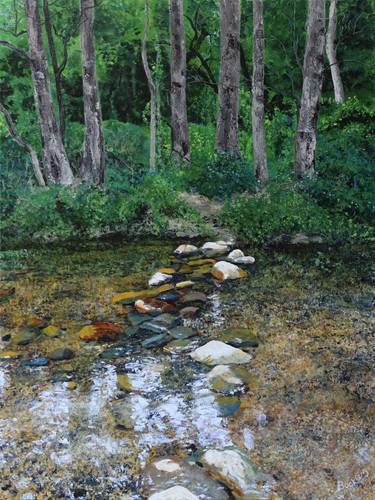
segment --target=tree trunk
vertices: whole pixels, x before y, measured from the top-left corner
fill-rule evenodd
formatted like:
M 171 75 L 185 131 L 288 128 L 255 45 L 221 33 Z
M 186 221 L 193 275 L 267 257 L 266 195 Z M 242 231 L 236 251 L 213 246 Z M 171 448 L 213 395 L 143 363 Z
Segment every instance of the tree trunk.
M 105 158 L 101 108 L 99 94 L 96 70 L 94 39 L 94 0 L 81 0 L 81 14 L 80 35 L 81 39 L 83 92 L 85 131 L 84 134 L 84 148 L 80 174 L 83 181 L 101 186 L 104 182 Z
M 171 44 L 171 119 L 172 141 L 172 153 L 178 160 L 182 160 L 186 162 L 190 161 L 188 127 L 186 101 L 186 55 L 183 14 L 183 0 L 170 0 L 170 22 Z
M 301 99 L 295 146 L 295 173 L 298 178 L 311 177 L 314 173 L 317 125 L 323 78 L 323 64 L 325 16 L 325 0 L 309 0 L 308 13 L 307 34 L 303 70 L 303 82 Z
M 265 183 L 268 179 L 268 174 L 264 124 L 264 33 L 263 10 L 263 0 L 253 0 L 253 64 L 252 87 L 252 123 L 253 145 L 253 153 L 254 173 L 257 180 L 261 183 Z
M 53 183 L 65 185 L 72 185 L 74 178 L 62 141 L 53 106 L 50 82 L 47 63 L 43 45 L 39 12 L 39 4 L 38 0 L 24 0 L 29 46 L 29 53 L 31 61 L 31 68 L 34 90 L 35 104 L 38 116 L 43 154 L 44 173 L 48 183 Z
M 10 115 L 3 105 L 0 102 L 0 112 L 3 116 L 7 125 L 8 129 L 10 135 L 13 139 L 20 147 L 24 149 L 30 154 L 31 158 L 32 165 L 35 176 L 39 186 L 45 186 L 46 184 L 41 171 L 39 161 L 37 155 L 35 151 L 30 144 L 26 143 L 17 133 L 15 128 L 14 123 Z
M 150 157 L 149 164 L 151 170 L 154 170 L 156 165 L 156 122 L 157 112 L 156 91 L 156 87 L 151 72 L 148 62 L 147 53 L 147 42 L 149 31 L 149 11 L 150 9 L 149 0 L 145 0 L 145 8 L 144 29 L 143 38 L 141 44 L 141 53 L 143 65 L 149 87 L 150 95 Z
M 61 69 L 58 64 L 56 49 L 55 43 L 52 30 L 52 25 L 49 8 L 49 0 L 43 0 L 43 7 L 45 24 L 48 42 L 55 82 L 57 100 L 59 112 L 59 122 L 61 137 L 64 143 L 65 129 L 65 110 L 63 101 L 62 78 L 62 73 Z
M 217 125 L 216 142 L 216 150 L 228 153 L 238 157 L 240 153 L 238 141 L 238 96 L 240 77 L 240 29 L 241 13 L 240 0 L 220 0 L 220 17 L 221 21 L 220 32 L 220 51 L 221 55 L 220 68 L 219 100 L 220 106 Z
M 343 102 L 345 98 L 344 90 L 339 68 L 336 54 L 336 50 L 334 44 L 337 22 L 337 0 L 330 0 L 329 19 L 329 23 L 327 32 L 326 45 L 326 51 L 330 66 L 331 73 L 334 89 L 335 100 L 338 104 Z

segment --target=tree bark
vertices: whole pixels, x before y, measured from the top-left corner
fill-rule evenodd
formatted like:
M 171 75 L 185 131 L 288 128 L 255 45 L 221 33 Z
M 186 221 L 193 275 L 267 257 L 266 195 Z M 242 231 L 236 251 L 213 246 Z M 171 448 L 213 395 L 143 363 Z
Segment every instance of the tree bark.
M 30 154 L 31 158 L 32 165 L 35 176 L 39 186 L 46 186 L 46 184 L 41 171 L 39 161 L 37 155 L 35 151 L 30 144 L 26 143 L 17 133 L 15 128 L 14 123 L 10 115 L 4 106 L 0 102 L 0 112 L 3 116 L 7 125 L 8 129 L 10 135 L 16 143 Z
M 148 62 L 147 53 L 147 42 L 149 31 L 149 11 L 150 9 L 149 0 L 145 0 L 145 7 L 144 30 L 141 45 L 141 53 L 143 65 L 147 80 L 150 93 L 150 157 L 149 161 L 150 169 L 154 170 L 156 166 L 156 123 L 157 111 L 156 88 L 151 72 Z
M 186 162 L 190 161 L 189 143 L 186 98 L 186 55 L 183 13 L 183 0 L 170 0 L 170 23 L 171 45 L 171 119 L 172 145 L 172 153 L 175 158 Z
M 85 130 L 84 135 L 84 148 L 80 174 L 83 181 L 101 186 L 104 182 L 105 160 L 104 143 L 102 125 L 102 117 L 97 78 L 95 57 L 94 34 L 94 0 L 81 0 L 81 16 L 80 31 L 82 58 L 82 71 L 84 111 Z
M 311 177 L 314 173 L 317 125 L 319 110 L 319 103 L 321 94 L 323 79 L 323 64 L 325 16 L 325 0 L 309 0 L 308 10 L 307 34 L 303 70 L 303 82 L 298 124 L 296 133 L 295 152 L 295 173 L 298 178 Z
M 61 137 L 64 144 L 65 128 L 65 110 L 63 100 L 62 77 L 62 72 L 57 59 L 56 48 L 52 30 L 52 25 L 49 8 L 49 0 L 43 0 L 43 5 L 44 17 L 49 49 L 51 59 L 55 82 L 57 103 L 58 103 L 59 115 L 59 122 Z
M 337 0 L 330 0 L 329 19 L 329 23 L 327 32 L 326 43 L 326 51 L 330 66 L 331 73 L 334 89 L 335 100 L 338 104 L 343 102 L 345 98 L 344 90 L 336 54 L 336 50 L 334 44 L 337 22 Z
M 253 145 L 253 153 L 254 173 L 257 180 L 261 183 L 265 183 L 268 179 L 268 174 L 266 150 L 264 123 L 264 32 L 263 9 L 263 0 L 253 0 L 253 64 L 252 87 L 252 123 Z
M 221 56 L 220 67 L 219 101 L 220 105 L 217 127 L 216 140 L 216 148 L 218 151 L 225 152 L 237 157 L 240 156 L 238 140 L 238 95 L 240 79 L 240 31 L 241 13 L 240 0 L 220 0 L 220 52 Z
M 41 140 L 43 151 L 43 158 L 44 172 L 48 183 L 52 183 L 66 185 L 72 185 L 74 178 L 62 141 L 53 106 L 48 68 L 43 44 L 39 12 L 39 4 L 38 0 L 24 0 L 29 46 L 29 56 L 31 60 L 31 70 L 34 89 L 35 104 L 37 112 L 40 129 Z

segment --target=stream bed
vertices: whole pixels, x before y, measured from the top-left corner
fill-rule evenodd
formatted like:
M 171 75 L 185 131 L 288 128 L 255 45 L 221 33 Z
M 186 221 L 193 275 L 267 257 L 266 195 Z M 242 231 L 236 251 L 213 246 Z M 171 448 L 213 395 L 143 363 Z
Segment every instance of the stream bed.
M 2 253 L 1 289 L 14 290 L 12 296 L 0 303 L 0 499 L 141 499 L 177 483 L 175 475 L 169 480 L 151 471 L 153 462 L 171 457 L 186 468 L 182 482 L 189 488 L 194 483 L 196 498 L 218 500 L 235 494 L 196 463 L 206 450 L 235 447 L 245 453 L 266 479 L 250 499 L 375 499 L 374 305 L 375 297 L 373 285 L 350 271 L 327 269 L 323 258 L 307 252 L 255 254 L 256 263 L 248 268 L 247 277 L 228 283 L 219 283 L 206 273 L 195 282 L 194 290 L 206 296 L 194 318 L 183 318 L 181 325 L 194 329 L 197 335 L 183 341 L 146 348 L 144 335 L 131 330 L 132 305 L 112 302 L 115 295 L 125 291 L 146 289 L 149 277 L 161 268 L 169 268 L 176 242 L 125 243 L 99 243 L 75 248 L 26 250 Z M 247 369 L 246 389 L 234 395 L 214 392 L 207 376 L 210 368 L 193 360 L 188 353 L 220 335 L 225 329 L 237 327 L 251 330 L 258 341 L 244 349 L 252 358 Z M 78 333 L 93 322 L 110 322 L 122 328 L 126 334 L 113 341 L 83 342 Z M 53 360 L 50 353 L 60 352 Z

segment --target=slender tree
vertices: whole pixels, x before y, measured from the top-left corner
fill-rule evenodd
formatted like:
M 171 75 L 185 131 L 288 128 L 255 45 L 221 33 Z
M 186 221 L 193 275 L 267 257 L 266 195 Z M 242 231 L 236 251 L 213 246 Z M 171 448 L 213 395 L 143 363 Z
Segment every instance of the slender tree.
M 37 112 L 43 152 L 43 163 L 45 176 L 48 183 L 55 183 L 65 185 L 69 185 L 73 183 L 73 174 L 62 141 L 54 110 L 51 92 L 50 80 L 46 58 L 43 43 L 39 11 L 39 4 L 38 0 L 24 0 L 29 46 L 29 53 L 31 70 L 34 89 L 35 104 Z
M 252 124 L 253 146 L 253 152 L 254 172 L 257 179 L 260 183 L 265 183 L 268 179 L 268 174 L 266 150 L 264 123 L 264 32 L 263 9 L 263 0 L 253 0 L 253 64 L 252 87 Z
M 336 31 L 337 21 L 337 0 L 330 0 L 329 21 L 326 40 L 326 51 L 330 66 L 331 73 L 334 89 L 335 100 L 338 104 L 343 102 L 345 98 L 343 83 L 341 77 L 337 58 L 336 53 L 336 49 L 334 43 Z
M 314 173 L 317 125 L 323 78 L 323 60 L 325 29 L 325 0 L 309 0 L 308 7 L 307 35 L 303 68 L 303 82 L 298 124 L 297 128 L 295 146 L 295 173 L 298 178 L 311 177 Z
M 53 30 L 49 6 L 49 0 L 43 0 L 43 8 L 45 25 L 47 36 L 48 44 L 54 76 L 55 81 L 56 95 L 59 112 L 59 123 L 62 140 L 64 143 L 65 129 L 65 109 L 63 99 L 62 74 L 66 66 L 68 54 L 67 49 L 67 40 L 64 38 L 63 53 L 63 59 L 61 64 L 58 63 L 55 40 L 54 41 Z
M 240 79 L 240 33 L 241 11 L 240 0 L 220 0 L 220 72 L 219 95 L 220 108 L 217 125 L 216 142 L 216 150 L 237 156 L 240 155 L 238 140 L 238 95 Z
M 170 23 L 171 45 L 171 120 L 172 142 L 172 154 L 178 159 L 186 162 L 190 160 L 186 98 L 186 53 L 183 14 L 183 0 L 170 0 Z
M 101 186 L 104 182 L 105 158 L 104 143 L 102 125 L 102 117 L 97 77 L 95 57 L 94 34 L 94 0 L 81 0 L 81 15 L 80 31 L 82 58 L 82 70 L 83 90 L 84 112 L 85 130 L 84 135 L 84 149 L 80 172 L 81 177 L 83 181 Z
M 150 152 L 149 161 L 150 169 L 154 171 L 156 164 L 156 132 L 157 110 L 157 105 L 156 86 L 149 66 L 147 52 L 147 43 L 149 32 L 150 5 L 149 0 L 145 0 L 145 6 L 144 27 L 143 36 L 141 44 L 141 53 L 144 70 L 147 80 L 150 93 Z
M 13 121 L 9 113 L 4 106 L 0 102 L 0 112 L 3 116 L 7 126 L 10 135 L 16 143 L 30 154 L 33 170 L 37 181 L 40 186 L 45 186 L 46 184 L 41 171 L 39 162 L 37 154 L 30 144 L 25 141 L 17 134 L 15 126 Z

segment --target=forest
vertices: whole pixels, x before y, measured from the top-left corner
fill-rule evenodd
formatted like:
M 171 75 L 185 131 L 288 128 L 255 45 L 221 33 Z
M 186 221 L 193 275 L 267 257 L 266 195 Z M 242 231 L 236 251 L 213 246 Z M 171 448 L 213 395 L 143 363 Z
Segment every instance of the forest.
M 180 224 L 200 227 L 197 233 L 206 231 L 201 216 L 178 195 L 182 192 L 200 194 L 224 204 L 218 218 L 242 240 L 261 246 L 284 234 L 303 233 L 320 236 L 329 243 L 371 240 L 374 209 L 374 4 L 369 0 L 342 0 L 338 2 L 310 2 L 294 0 L 255 2 L 175 1 L 170 6 L 166 0 L 106 2 L 51 1 L 25 2 L 4 0 L 1 5 L 1 38 L 0 42 L 1 94 L 0 150 L 2 170 L 2 246 L 21 246 L 34 241 L 70 240 L 82 236 L 89 239 L 110 233 L 144 236 L 168 234 L 168 219 L 173 215 L 180 219 Z

